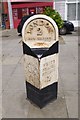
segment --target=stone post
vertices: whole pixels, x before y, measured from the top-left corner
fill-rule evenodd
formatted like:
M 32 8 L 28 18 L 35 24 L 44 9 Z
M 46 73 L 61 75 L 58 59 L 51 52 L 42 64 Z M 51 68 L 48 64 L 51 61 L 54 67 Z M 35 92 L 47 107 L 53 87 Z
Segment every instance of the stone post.
M 22 30 L 23 44 L 24 61 L 25 75 L 26 86 L 27 94 L 27 98 L 28 98 L 36 104 L 41 108 L 43 107 L 49 102 L 53 99 L 55 99 L 57 98 L 58 84 L 58 28 L 56 24 L 53 20 L 53 19 L 45 15 L 35 15 L 31 17 L 25 22 L 25 23 Z

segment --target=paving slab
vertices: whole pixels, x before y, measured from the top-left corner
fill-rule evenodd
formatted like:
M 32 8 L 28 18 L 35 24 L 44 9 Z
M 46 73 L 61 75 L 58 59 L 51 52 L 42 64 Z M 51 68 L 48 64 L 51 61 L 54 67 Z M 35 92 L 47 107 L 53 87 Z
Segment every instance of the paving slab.
M 11 64 L 15 65 L 13 64 L 18 64 L 18 63 L 21 58 L 22 57 L 6 57 L 4 61 L 3 62 L 4 65 L 13 65 Z
M 10 83 L 10 79 L 12 75 L 14 70 L 15 70 L 16 65 L 2 65 L 2 89 L 3 91 L 6 87 L 8 83 L 9 81 Z
M 66 93 L 65 91 L 65 96 L 67 108 L 68 110 L 69 118 L 78 118 L 78 91 L 67 91 Z
M 77 36 L 73 34 L 73 35 L 70 36 L 69 34 L 66 38 L 66 36 L 63 36 L 64 40 L 66 41 L 64 46 L 61 46 L 60 50 L 62 51 L 63 50 L 62 54 L 60 51 L 60 62 L 59 70 L 61 77 L 63 89 L 65 97 L 67 109 L 68 111 L 69 118 L 78 118 L 78 36 Z M 62 59 L 63 62 L 61 62 Z
M 26 100 L 25 91 L 18 90 L 14 90 L 10 91 L 11 90 L 8 90 L 4 91 L 2 96 L 3 100 L 2 103 L 2 107 L 3 109 L 2 114 L 4 118 L 27 118 L 29 103 L 30 102 Z
M 68 118 L 67 109 L 66 108 L 65 99 L 63 98 L 58 97 L 58 99 L 54 101 L 51 102 L 42 109 L 40 109 L 37 107 L 34 106 L 36 105 L 30 104 L 29 109 L 28 118 Z
M 0 89 L 0 120 L 2 117 L 2 91 Z
M 80 89 L 78 92 L 78 104 L 79 106 L 80 104 Z M 80 107 L 78 106 L 78 116 L 80 120 L 80 113 L 79 110 L 80 112 Z
M 0 63 L 0 92 L 2 89 L 2 65 Z
M 7 89 L 8 91 L 16 90 L 17 91 L 17 90 L 25 90 L 26 85 L 25 85 L 25 77 L 24 77 L 24 72 L 23 71 L 24 71 L 22 67 L 23 67 L 22 65 L 20 66 L 20 65 L 19 66 L 16 66 L 15 70 L 12 75 L 10 76 L 10 78 L 9 78 L 8 83 L 6 85 L 3 85 L 5 86 L 4 89 L 6 91 Z M 23 71 L 22 71 L 23 70 Z
M 23 54 L 21 38 L 22 37 L 18 36 L 16 30 L 7 31 L 3 32 L 3 42 L 2 40 L 3 50 L 3 71 L 2 77 L 3 75 L 3 91 L 2 95 L 3 101 L 2 108 L 3 106 L 3 117 L 10 117 L 15 118 L 13 117 L 20 118 L 44 118 L 77 118 L 78 116 L 78 55 L 77 51 L 78 52 L 77 48 L 78 48 L 77 44 L 78 44 L 77 36 L 75 33 L 60 37 L 59 52 L 60 50 L 59 57 L 59 72 L 58 99 L 54 101 L 51 102 L 42 109 L 39 108 L 27 99 L 26 92 L 25 84 L 25 80 L 23 60 Z

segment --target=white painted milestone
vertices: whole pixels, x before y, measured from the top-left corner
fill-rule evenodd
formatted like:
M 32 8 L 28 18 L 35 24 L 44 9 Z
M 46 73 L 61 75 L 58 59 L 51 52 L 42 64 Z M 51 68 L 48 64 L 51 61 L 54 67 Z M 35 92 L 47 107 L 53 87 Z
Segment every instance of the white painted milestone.
M 53 20 L 53 19 L 45 15 L 35 15 L 31 17 L 30 17 L 24 24 L 22 31 L 23 42 L 31 48 L 49 48 L 55 43 L 58 41 L 58 28 L 56 24 Z M 30 55 L 25 54 L 24 57 L 25 73 L 26 81 L 28 82 L 37 88 L 40 89 L 44 88 L 56 82 L 58 82 L 58 53 L 54 53 L 56 54 L 52 54 L 47 56 L 40 59 L 34 57 Z

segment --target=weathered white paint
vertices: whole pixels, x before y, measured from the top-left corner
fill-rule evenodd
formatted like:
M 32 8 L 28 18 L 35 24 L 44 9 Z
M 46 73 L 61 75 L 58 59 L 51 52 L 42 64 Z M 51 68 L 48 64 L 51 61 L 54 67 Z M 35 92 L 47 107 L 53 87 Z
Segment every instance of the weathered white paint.
M 55 82 L 58 82 L 58 54 L 54 54 L 43 58 L 39 61 L 38 59 L 28 55 L 24 55 L 24 61 L 25 73 L 26 81 L 28 82 L 37 88 L 41 89 L 50 85 Z
M 38 59 L 28 55 L 24 55 L 24 61 L 25 75 L 26 81 L 33 85 L 34 86 L 40 89 L 40 73 L 39 69 L 40 63 L 38 60 Z
M 55 22 L 49 17 L 45 15 L 35 15 L 31 17 L 25 22 L 25 23 L 23 27 L 22 32 L 23 42 L 29 46 L 31 48 L 47 48 L 45 47 L 50 48 L 57 40 L 58 42 L 58 28 Z M 58 53 L 56 54 L 50 55 L 42 58 L 40 59 L 36 58 L 32 56 L 28 55 L 25 54 L 24 57 L 24 61 L 25 73 L 26 81 L 28 82 L 37 88 L 41 89 L 46 87 L 50 85 L 55 82 L 58 82 Z
M 58 82 L 58 54 L 55 54 L 48 56 L 41 59 L 40 64 L 40 89 L 41 89 L 52 84 L 56 82 Z
M 39 18 L 32 20 L 27 26 L 26 28 L 25 26 L 24 35 L 24 39 L 23 40 L 29 47 L 34 48 L 34 47 L 39 48 L 40 46 L 40 48 L 44 47 L 48 47 L 52 46 L 52 44 L 56 42 L 56 36 L 55 32 L 56 32 L 54 27 L 53 26 L 48 20 L 42 19 L 37 19 Z
M 49 21 L 49 23 L 51 27 L 51 23 L 53 25 L 53 29 L 55 29 L 55 34 L 56 36 L 55 36 L 55 40 L 57 41 L 58 40 L 58 28 L 54 20 L 51 18 L 45 15 L 39 14 L 39 15 L 35 15 L 31 17 L 24 23 L 23 29 L 22 29 L 22 37 L 23 37 L 23 40 L 25 42 L 26 41 L 27 44 L 28 39 L 26 38 L 26 40 L 25 40 L 25 34 L 28 34 L 26 33 L 26 29 L 27 29 L 26 26 L 28 26 L 28 24 L 30 24 L 31 23 L 31 21 L 35 21 L 35 19 L 43 19 L 46 22 L 46 21 Z M 33 28 L 34 29 L 33 34 L 31 36 L 35 36 L 36 37 L 35 35 L 37 34 L 35 33 L 35 28 Z M 47 37 L 46 31 L 44 30 L 44 27 L 42 28 L 45 35 L 46 34 Z M 54 39 L 54 36 L 53 39 Z M 27 36 L 26 36 L 27 37 Z M 53 41 L 54 41 L 54 40 Z

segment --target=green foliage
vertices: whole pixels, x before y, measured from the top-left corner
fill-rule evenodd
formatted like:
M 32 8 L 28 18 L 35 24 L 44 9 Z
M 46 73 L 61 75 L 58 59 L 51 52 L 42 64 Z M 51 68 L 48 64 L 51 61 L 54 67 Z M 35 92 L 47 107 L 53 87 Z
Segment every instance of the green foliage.
M 45 7 L 44 11 L 43 15 L 44 14 L 52 18 L 56 23 L 59 29 L 60 28 L 63 26 L 63 21 L 60 15 L 57 11 L 50 7 Z

